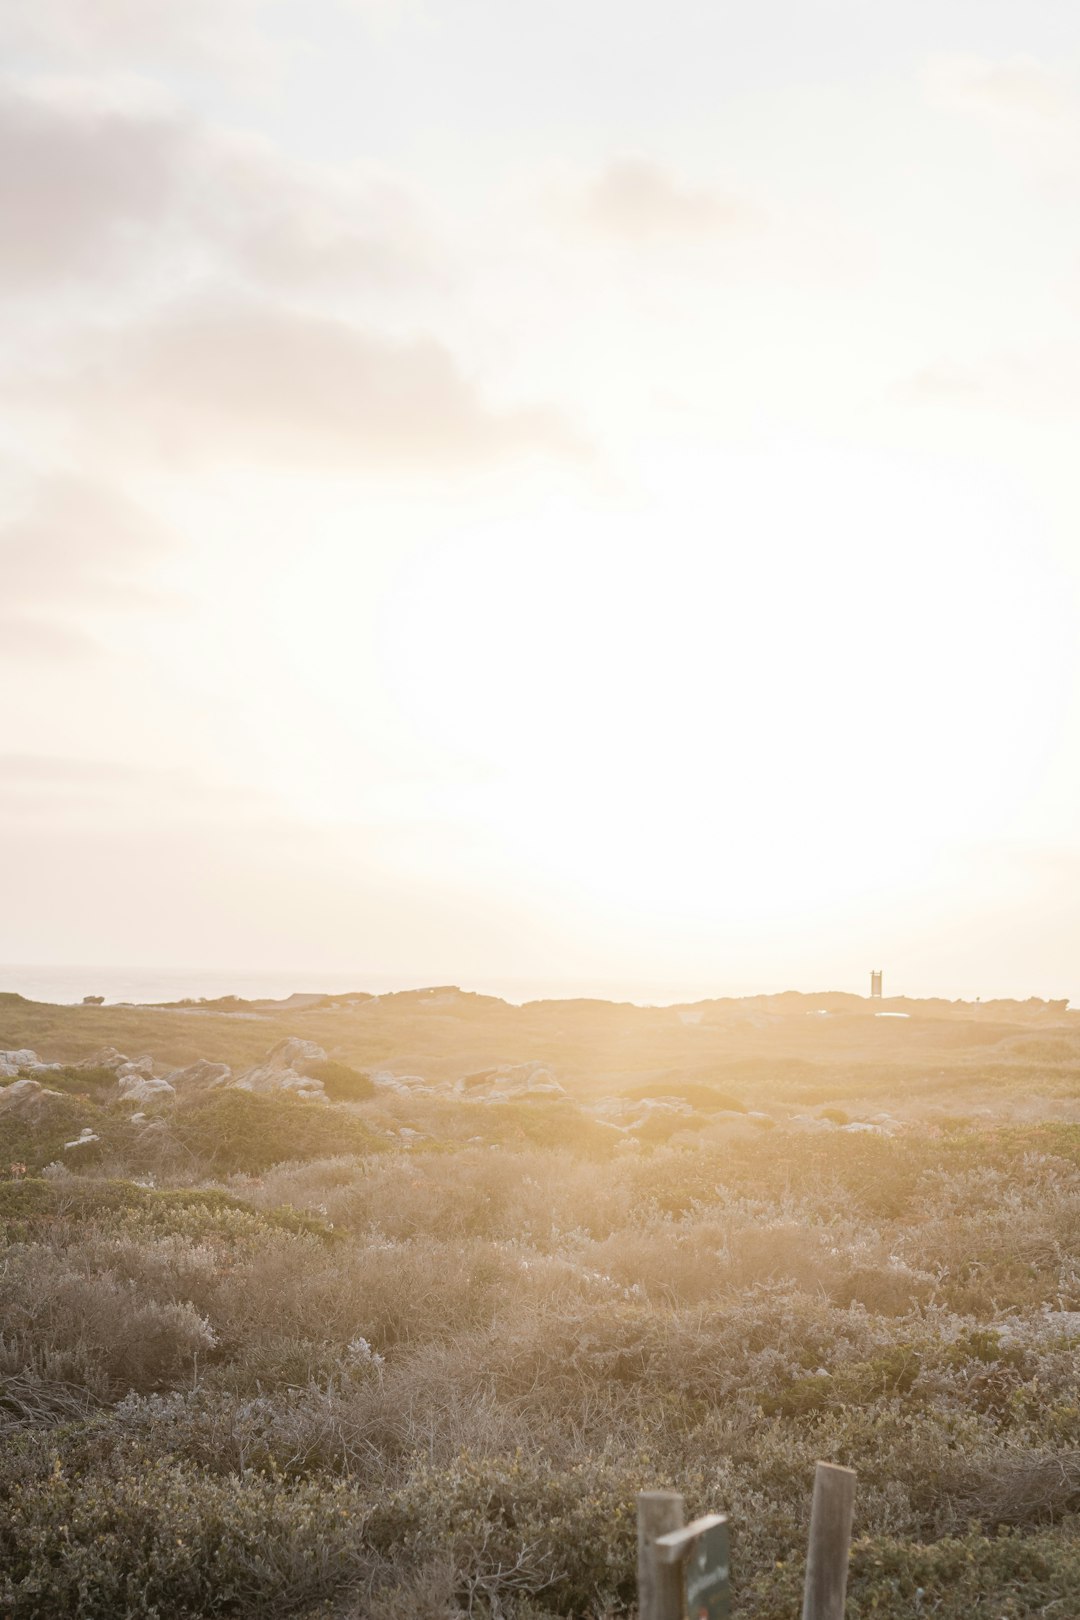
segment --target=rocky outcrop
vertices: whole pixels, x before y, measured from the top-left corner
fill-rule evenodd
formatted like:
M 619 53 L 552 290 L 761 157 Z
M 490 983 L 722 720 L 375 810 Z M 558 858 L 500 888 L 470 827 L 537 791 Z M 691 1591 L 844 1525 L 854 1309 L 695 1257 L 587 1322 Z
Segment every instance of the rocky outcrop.
M 31 1078 L 22 1078 L 0 1089 L 0 1118 L 14 1120 L 34 1126 L 44 1123 L 57 1104 L 66 1104 L 68 1100 L 62 1093 L 46 1088 L 38 1081 Z
M 100 1049 L 87 1058 L 70 1066 L 75 1070 L 85 1070 L 106 1069 L 115 1072 L 131 1064 L 132 1060 L 111 1046 L 107 1046 Z
M 201 1059 L 186 1067 L 170 1072 L 166 1077 L 174 1092 L 185 1094 L 216 1089 L 228 1084 L 232 1076 L 230 1065 Z
M 17 1076 L 21 1070 L 31 1068 L 44 1067 L 36 1053 L 30 1049 L 12 1049 L 0 1051 L 0 1078 L 9 1078 Z
M 588 1110 L 597 1122 L 630 1134 L 639 1129 L 656 1114 L 691 1116 L 693 1111 L 688 1103 L 678 1097 L 666 1096 L 642 1099 L 615 1095 L 603 1098 L 589 1106 Z
M 565 1089 L 554 1077 L 550 1070 L 540 1063 L 527 1062 L 522 1064 L 504 1065 L 466 1075 L 460 1083 L 461 1094 L 465 1096 L 481 1095 L 490 1100 L 515 1098 L 527 1095 L 566 1096 Z
M 315 1043 L 295 1037 L 287 1037 L 271 1048 L 263 1062 L 240 1074 L 228 1083 L 235 1088 L 260 1093 L 291 1093 L 314 1100 L 326 1100 L 323 1083 L 306 1072 L 310 1065 L 326 1061 L 326 1052 Z
M 121 1100 L 139 1102 L 158 1101 L 175 1097 L 174 1086 L 166 1079 L 136 1072 L 128 1075 L 121 1075 L 118 1079 Z
M 169 1102 L 178 1096 L 228 1087 L 263 1093 L 289 1093 L 318 1100 L 326 1100 L 323 1083 L 308 1072 L 311 1066 L 327 1060 L 326 1051 L 313 1042 L 290 1036 L 278 1042 L 258 1064 L 234 1076 L 229 1065 L 201 1059 L 185 1067 L 160 1074 L 150 1054 L 133 1059 L 111 1047 L 102 1048 L 70 1068 L 83 1071 L 109 1071 L 115 1075 L 120 1098 L 133 1103 Z M 29 1067 L 45 1070 L 35 1052 L 28 1049 L 0 1053 L 0 1078 L 10 1078 Z M 36 1082 L 15 1080 L 14 1085 L 0 1089 L 0 1098 L 13 1099 L 5 1105 L 11 1107 L 19 1098 L 32 1096 L 44 1089 Z
M 432 1092 L 437 1090 L 422 1076 L 408 1074 L 398 1075 L 388 1071 L 374 1071 L 371 1076 L 373 1084 L 378 1088 L 402 1095 L 407 1095 L 414 1092 L 423 1093 Z

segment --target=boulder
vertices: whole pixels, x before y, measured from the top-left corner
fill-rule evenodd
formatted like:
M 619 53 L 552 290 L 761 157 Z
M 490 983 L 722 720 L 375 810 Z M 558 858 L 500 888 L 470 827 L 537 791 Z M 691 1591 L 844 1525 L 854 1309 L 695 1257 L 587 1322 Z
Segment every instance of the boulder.
M 300 1073 L 305 1073 L 308 1064 L 327 1061 L 327 1052 L 314 1042 L 297 1037 L 286 1037 L 270 1049 L 263 1063 L 291 1069 Z
M 30 1049 L 11 1049 L 0 1051 L 0 1078 L 8 1078 L 17 1076 L 22 1069 L 39 1067 L 43 1066 L 36 1053 Z
M 398 1075 L 388 1071 L 374 1071 L 371 1076 L 373 1084 L 377 1087 L 403 1095 L 418 1091 L 425 1091 L 429 1089 L 428 1083 L 423 1077 L 415 1075 Z
M 105 1046 L 87 1058 L 70 1066 L 76 1070 L 107 1069 L 116 1072 L 130 1062 L 127 1056 L 119 1052 L 111 1046 Z
M 114 1070 L 118 1081 L 122 1082 L 126 1080 L 144 1078 L 154 1078 L 154 1062 L 150 1056 L 145 1055 L 136 1060 L 128 1060 Z
M 101 1138 L 88 1127 L 84 1127 L 79 1137 L 64 1144 L 64 1150 L 82 1149 L 98 1143 Z
M 269 1093 L 289 1092 L 312 1099 L 326 1100 L 323 1084 L 305 1072 L 307 1065 L 327 1060 L 325 1051 L 315 1043 L 295 1037 L 287 1037 L 275 1045 L 267 1054 L 263 1062 L 235 1077 L 230 1083 L 231 1087 L 254 1092 Z
M 121 1075 L 119 1079 L 120 1097 L 126 1101 L 147 1102 L 175 1097 L 175 1090 L 168 1080 L 150 1075 L 136 1073 L 128 1075 Z
M 503 1100 L 526 1095 L 566 1096 L 565 1090 L 548 1068 L 536 1061 L 517 1064 L 506 1064 L 465 1075 L 460 1083 L 461 1092 L 468 1096 L 497 1098 Z
M 232 1072 L 229 1065 L 201 1059 L 185 1068 L 173 1071 L 165 1077 L 175 1091 L 187 1093 L 215 1089 L 227 1084 L 231 1078 Z
M 46 1088 L 32 1078 L 23 1078 L 0 1089 L 0 1118 L 15 1119 L 35 1126 L 45 1121 L 57 1103 L 65 1104 L 68 1100 L 62 1093 Z

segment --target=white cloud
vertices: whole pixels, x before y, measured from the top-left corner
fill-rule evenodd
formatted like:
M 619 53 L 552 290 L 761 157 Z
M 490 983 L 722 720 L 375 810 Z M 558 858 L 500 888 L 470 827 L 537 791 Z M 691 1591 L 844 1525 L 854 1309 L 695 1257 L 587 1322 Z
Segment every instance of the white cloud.
M 145 569 L 169 550 L 171 539 L 145 512 L 122 494 L 84 476 L 63 472 L 37 477 L 10 475 L 6 514 L 0 522 L 0 586 L 4 611 L 0 615 L 0 653 L 9 659 L 77 658 L 101 650 L 91 624 L 96 615 L 143 609 L 156 598 L 144 586 Z
M 760 224 L 758 212 L 745 201 L 710 190 L 688 187 L 654 163 L 634 156 L 613 160 L 586 190 L 580 207 L 586 225 L 604 235 L 634 243 L 653 238 L 694 238 L 745 233 Z
M 980 358 L 959 361 L 941 360 L 928 364 L 901 383 L 896 394 L 905 403 L 945 409 L 980 410 L 1043 421 L 1066 421 L 1080 415 L 1080 351 L 1073 344 L 1051 350 L 990 354 Z
M 0 753 L 0 814 L 7 823 L 38 825 L 44 820 L 73 823 L 81 832 L 98 821 L 113 827 L 131 820 L 142 828 L 150 816 L 156 824 L 205 820 L 223 822 L 257 816 L 264 823 L 274 810 L 273 802 L 253 789 L 221 782 L 211 783 L 200 772 L 185 766 L 166 766 L 97 758 L 25 753 Z
M 178 187 L 189 137 L 181 121 L 170 115 L 96 104 L 74 87 L 49 83 L 28 92 L 6 84 L 0 88 L 0 211 L 4 219 L 4 250 L 0 258 L 0 283 L 37 289 L 43 284 L 105 271 L 130 253 L 137 239 L 162 226 Z
M 433 276 L 436 257 L 411 198 L 398 182 L 375 171 L 321 169 L 290 161 L 266 141 L 203 124 L 128 81 L 96 86 L 81 80 L 51 80 L 0 84 L 0 210 L 5 222 L 5 250 L 0 260 L 0 284 L 31 293 L 58 283 L 163 267 L 174 274 L 209 263 L 232 268 L 259 282 L 315 289 L 412 286 Z
M 66 383 L 53 385 L 80 410 L 90 439 L 122 453 L 184 462 L 245 461 L 342 468 L 388 465 L 439 466 L 496 458 L 522 450 L 566 452 L 577 448 L 567 425 L 555 410 L 537 406 L 500 409 L 489 405 L 440 341 L 424 336 L 398 341 L 339 320 L 246 301 L 197 303 L 177 308 L 151 323 L 121 329 Z
M 16 0 L 0 10 L 0 40 L 10 48 L 85 63 L 88 58 L 114 63 L 174 61 L 215 66 L 245 78 L 260 78 L 278 68 L 288 53 L 287 46 L 269 38 L 265 24 L 272 11 L 266 0 Z
M 206 133 L 198 164 L 198 183 L 190 187 L 189 217 L 194 228 L 252 279 L 271 285 L 322 292 L 357 287 L 368 289 L 407 288 L 439 278 L 436 252 L 418 206 L 401 182 L 372 168 L 330 169 L 287 161 L 271 144 L 251 137 L 219 131 Z
M 1030 56 L 1018 55 L 1000 61 L 978 56 L 938 55 L 929 59 L 924 70 L 924 84 L 929 99 L 935 104 L 948 109 L 1025 122 L 1058 123 L 1075 113 L 1075 90 L 1063 74 Z
M 0 526 L 0 567 L 6 604 L 36 609 L 64 600 L 123 606 L 127 602 L 145 603 L 145 596 L 132 583 L 141 567 L 169 550 L 169 541 L 161 528 L 134 503 L 120 493 L 90 479 L 69 472 L 45 476 L 23 492 L 22 498 Z

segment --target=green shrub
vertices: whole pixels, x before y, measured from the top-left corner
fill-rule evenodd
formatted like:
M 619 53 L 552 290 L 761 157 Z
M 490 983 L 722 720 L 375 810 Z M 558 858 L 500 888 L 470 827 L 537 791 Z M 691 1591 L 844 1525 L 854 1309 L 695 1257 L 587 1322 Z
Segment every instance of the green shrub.
M 104 1112 L 89 1101 L 63 1095 L 43 1099 L 32 1115 L 9 1109 L 0 1114 L 0 1175 L 6 1174 L 10 1165 L 23 1164 L 32 1175 L 64 1155 L 65 1143 L 76 1139 L 87 1128 L 99 1135 L 108 1123 Z M 100 1146 L 94 1143 L 90 1147 L 77 1149 L 81 1163 L 94 1163 L 100 1154 Z
M 370 1543 L 387 1556 L 406 1562 L 442 1553 L 453 1568 L 459 1601 L 485 1597 L 495 1607 L 517 1597 L 542 1597 L 543 1611 L 569 1615 L 599 1614 L 612 1602 L 627 1606 L 634 1596 L 636 1567 L 636 1505 L 633 1476 L 602 1462 L 588 1462 L 566 1470 L 553 1469 L 541 1460 L 518 1457 L 505 1461 L 483 1461 L 464 1454 L 449 1470 L 418 1469 L 407 1485 L 376 1505 L 366 1526 Z
M 229 1088 L 179 1104 L 171 1119 L 171 1134 L 177 1142 L 216 1174 L 239 1172 L 256 1174 L 278 1163 L 337 1155 L 372 1153 L 384 1144 L 356 1117 L 338 1109 L 287 1096 L 265 1096 Z
M 106 1222 L 121 1216 L 138 1231 L 182 1232 L 189 1241 L 198 1241 L 213 1233 L 235 1233 L 237 1215 L 248 1223 L 254 1235 L 276 1230 L 310 1234 L 332 1240 L 333 1232 L 318 1218 L 289 1209 L 259 1210 L 238 1198 L 216 1189 L 149 1189 L 127 1181 L 70 1177 L 56 1180 L 29 1177 L 0 1183 L 0 1229 L 10 1241 L 44 1234 L 59 1223 Z
M 70 1478 L 59 1465 L 43 1468 L 0 1496 L 0 1611 L 13 1620 L 52 1620 L 75 1615 L 84 1620 L 188 1620 L 221 1615 L 283 1614 L 327 1594 L 362 1566 L 361 1515 L 355 1493 L 344 1485 L 289 1484 L 256 1477 L 213 1477 L 185 1466 L 136 1456 L 90 1478 Z
M 376 1093 L 376 1088 L 369 1074 L 334 1060 L 324 1060 L 308 1064 L 306 1071 L 309 1076 L 322 1082 L 327 1095 L 332 1101 L 359 1101 L 371 1099 Z

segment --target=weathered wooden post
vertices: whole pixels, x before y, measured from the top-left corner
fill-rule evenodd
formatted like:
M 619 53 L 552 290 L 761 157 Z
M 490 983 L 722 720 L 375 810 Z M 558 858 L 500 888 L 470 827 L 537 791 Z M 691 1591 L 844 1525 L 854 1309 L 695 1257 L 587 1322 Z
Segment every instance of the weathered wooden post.
M 655 1543 L 656 1556 L 660 1563 L 674 1566 L 678 1572 L 681 1592 L 679 1614 L 687 1620 L 730 1620 L 730 1550 L 727 1516 L 720 1514 L 711 1514 L 696 1519 L 684 1528 L 660 1536 Z
M 853 1470 L 819 1461 L 816 1466 L 802 1620 L 843 1620 L 844 1614 L 856 1476 Z
M 668 1491 L 641 1492 L 638 1497 L 638 1594 L 639 1620 L 682 1620 L 682 1584 L 678 1564 L 661 1563 L 657 1556 L 655 1543 L 658 1537 L 683 1528 L 685 1521 L 684 1499 L 679 1493 Z

